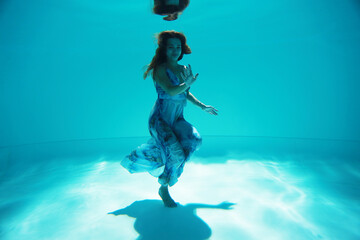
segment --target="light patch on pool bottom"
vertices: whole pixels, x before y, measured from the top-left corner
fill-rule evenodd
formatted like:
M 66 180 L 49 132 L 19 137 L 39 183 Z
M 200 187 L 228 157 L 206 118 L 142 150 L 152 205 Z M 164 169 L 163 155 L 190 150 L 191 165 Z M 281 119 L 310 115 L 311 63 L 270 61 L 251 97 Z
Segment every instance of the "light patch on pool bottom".
M 196 164 L 192 164 L 185 170 L 183 178 L 174 191 L 174 197 L 183 199 L 187 202 L 205 202 L 215 204 L 224 201 L 235 203 L 234 209 L 229 211 L 216 211 L 201 209 L 197 213 L 211 225 L 213 225 L 213 237 L 220 239 L 225 239 L 222 234 L 232 232 L 227 239 L 231 239 L 235 232 L 238 232 L 239 236 L 246 236 L 252 239 L 291 239 L 299 239 L 307 237 L 312 238 L 322 235 L 321 230 L 315 225 L 306 219 L 301 213 L 301 209 L 306 203 L 307 194 L 297 187 L 289 183 L 279 168 L 277 163 L 260 161 L 246 160 L 239 161 L 235 160 L 230 160 L 223 164 L 212 164 L 208 165 Z M 227 229 L 225 232 L 221 229 Z
M 130 174 L 116 162 L 100 159 L 94 163 L 80 164 L 66 174 L 66 179 L 55 186 L 52 182 L 41 194 L 34 193 L 34 198 L 24 211 L 13 217 L 2 225 L 4 239 L 89 239 L 136 239 L 140 235 L 145 238 L 150 236 L 165 239 L 170 236 L 184 236 L 202 240 L 211 235 L 210 239 L 332 239 L 336 238 L 353 239 L 360 236 L 356 226 L 360 225 L 358 216 L 359 208 L 356 199 L 344 199 L 345 196 L 329 194 L 327 188 L 331 188 L 332 179 L 327 179 L 330 185 L 319 184 L 319 178 L 313 170 L 311 165 L 305 166 L 296 162 L 282 162 L 248 159 L 239 160 L 229 159 L 224 163 L 207 163 L 196 161 L 187 163 L 178 183 L 170 189 L 172 196 L 181 206 L 174 210 L 164 208 L 159 200 L 152 201 L 148 199 L 160 199 L 157 194 L 158 186 L 157 179 L 146 173 Z M 63 174 L 66 167 L 58 166 L 59 171 L 53 170 L 51 174 Z M 106 214 L 117 210 L 122 213 L 117 216 Z M 224 207 L 227 203 L 235 204 L 229 210 Z M 159 229 L 167 229 L 159 235 Z

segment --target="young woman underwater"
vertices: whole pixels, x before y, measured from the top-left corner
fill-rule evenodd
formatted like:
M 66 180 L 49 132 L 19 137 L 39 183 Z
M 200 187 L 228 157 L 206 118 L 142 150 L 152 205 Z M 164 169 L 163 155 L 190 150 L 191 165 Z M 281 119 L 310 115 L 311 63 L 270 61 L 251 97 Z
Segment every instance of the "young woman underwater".
M 193 75 L 190 65 L 187 67 L 177 62 L 182 59 L 184 54 L 190 54 L 191 50 L 186 41 L 186 37 L 182 33 L 174 31 L 163 31 L 158 36 L 158 47 L 155 54 L 144 75 L 144 79 L 151 73 L 158 96 L 157 100 L 151 112 L 149 119 L 149 130 L 152 137 L 147 143 L 142 145 L 132 152 L 121 161 L 121 164 L 131 173 L 147 171 L 154 176 L 158 177 L 158 181 L 161 185 L 159 193 L 166 207 L 176 207 L 177 205 L 170 195 L 168 190 L 168 186 L 173 186 L 177 181 L 183 171 L 184 165 L 189 159 L 192 153 L 199 148 L 202 140 L 200 135 L 194 127 L 184 119 L 183 110 L 188 100 L 205 111 L 213 115 L 217 115 L 218 110 L 197 100 L 193 94 L 189 91 L 190 86 L 197 80 L 198 74 Z

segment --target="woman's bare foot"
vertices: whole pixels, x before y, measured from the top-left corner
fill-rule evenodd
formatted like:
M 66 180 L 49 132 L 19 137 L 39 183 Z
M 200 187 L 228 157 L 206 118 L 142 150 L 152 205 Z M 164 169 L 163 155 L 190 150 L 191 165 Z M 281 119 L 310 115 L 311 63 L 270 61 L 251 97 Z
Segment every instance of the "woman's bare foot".
M 161 186 L 159 190 L 159 194 L 162 199 L 165 206 L 168 207 L 172 208 L 177 207 L 177 205 L 173 199 L 171 197 L 168 190 L 168 187 Z

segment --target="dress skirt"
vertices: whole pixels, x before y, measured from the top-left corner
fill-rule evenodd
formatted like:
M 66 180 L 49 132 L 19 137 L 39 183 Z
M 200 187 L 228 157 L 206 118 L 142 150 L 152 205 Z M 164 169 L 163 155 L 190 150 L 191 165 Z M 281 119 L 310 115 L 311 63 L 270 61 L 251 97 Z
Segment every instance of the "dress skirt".
M 202 140 L 200 135 L 194 127 L 183 118 L 183 110 L 186 105 L 186 98 L 179 98 L 158 98 L 151 112 L 149 119 L 149 130 L 151 137 L 147 143 L 143 144 L 134 150 L 121 161 L 121 165 L 131 173 L 144 172 L 148 172 L 155 177 L 158 177 L 158 182 L 164 186 L 173 186 L 178 180 L 183 171 L 184 166 L 194 151 L 200 147 Z

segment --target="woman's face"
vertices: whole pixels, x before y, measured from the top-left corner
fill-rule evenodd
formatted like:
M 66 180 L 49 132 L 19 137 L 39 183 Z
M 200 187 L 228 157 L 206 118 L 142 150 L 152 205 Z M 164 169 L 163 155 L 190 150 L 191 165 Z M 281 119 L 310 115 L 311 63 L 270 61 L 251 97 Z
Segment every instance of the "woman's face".
M 182 49 L 181 48 L 181 43 L 180 39 L 176 38 L 170 38 L 167 40 L 166 53 L 167 59 L 171 61 L 178 61 L 179 56 L 180 57 Z

